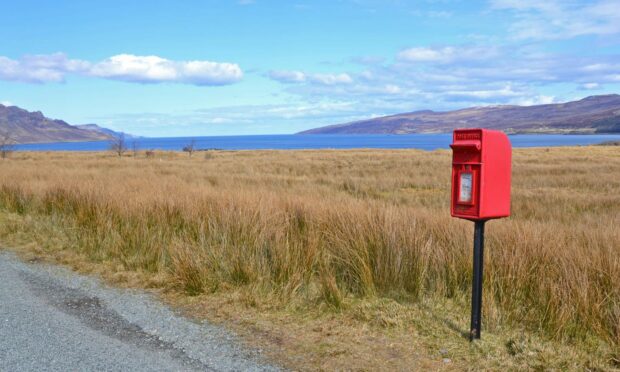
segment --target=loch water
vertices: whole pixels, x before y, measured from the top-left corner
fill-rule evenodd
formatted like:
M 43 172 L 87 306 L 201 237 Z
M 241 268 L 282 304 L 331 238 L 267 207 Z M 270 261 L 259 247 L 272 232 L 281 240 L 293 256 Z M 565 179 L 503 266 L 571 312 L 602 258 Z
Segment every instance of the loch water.
M 133 148 L 134 144 L 139 150 L 180 150 L 193 141 L 196 149 L 245 150 L 286 149 L 353 149 L 357 148 L 380 149 L 404 149 L 411 148 L 427 150 L 442 149 L 448 149 L 452 138 L 452 134 L 419 134 L 391 135 L 374 134 L 370 135 L 254 135 L 232 136 L 184 137 L 150 138 L 130 138 L 126 139 L 128 148 Z M 534 147 L 573 146 L 597 144 L 608 141 L 620 141 L 620 134 L 575 135 L 529 134 L 509 135 L 513 147 Z M 69 142 L 26 144 L 15 146 L 18 151 L 102 151 L 109 148 L 109 141 L 96 141 L 94 142 Z

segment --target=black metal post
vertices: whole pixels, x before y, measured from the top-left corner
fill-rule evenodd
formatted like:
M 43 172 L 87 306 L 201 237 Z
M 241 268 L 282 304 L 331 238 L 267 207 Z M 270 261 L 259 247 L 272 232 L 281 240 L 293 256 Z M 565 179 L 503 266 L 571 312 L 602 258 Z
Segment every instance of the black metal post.
M 472 295 L 471 312 L 470 342 L 476 339 L 480 339 L 481 329 L 482 287 L 483 289 L 483 274 L 484 238 L 484 232 L 485 220 L 480 221 L 475 221 L 474 238 L 473 267 Z

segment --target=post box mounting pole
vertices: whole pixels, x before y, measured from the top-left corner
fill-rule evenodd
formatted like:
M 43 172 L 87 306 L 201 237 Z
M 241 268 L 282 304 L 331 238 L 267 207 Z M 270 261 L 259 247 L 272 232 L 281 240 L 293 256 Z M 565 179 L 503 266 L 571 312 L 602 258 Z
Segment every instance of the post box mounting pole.
M 451 212 L 452 217 L 475 221 L 473 260 L 473 268 L 470 340 L 481 339 L 481 315 L 482 307 L 484 248 L 484 228 L 486 221 L 510 216 L 511 165 L 512 149 L 509 138 L 504 132 L 480 128 L 454 129 L 452 149 Z
M 481 313 L 482 303 L 484 250 L 484 228 L 486 220 L 475 220 L 474 237 L 473 268 L 471 314 L 470 341 L 476 339 L 480 339 L 481 329 Z

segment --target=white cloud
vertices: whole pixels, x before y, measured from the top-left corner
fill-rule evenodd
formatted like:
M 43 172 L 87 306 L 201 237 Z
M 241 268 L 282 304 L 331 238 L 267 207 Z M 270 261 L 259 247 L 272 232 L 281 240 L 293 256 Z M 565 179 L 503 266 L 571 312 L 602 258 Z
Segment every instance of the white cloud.
M 346 84 L 351 84 L 353 81 L 352 77 L 347 73 L 333 74 L 326 74 L 320 73 L 310 74 L 299 71 L 278 70 L 269 72 L 268 76 L 272 79 L 284 83 L 291 84 L 308 83 L 328 86 Z
M 313 82 L 318 84 L 329 85 L 345 84 L 349 84 L 353 82 L 353 80 L 349 74 L 345 73 L 339 74 L 317 74 L 309 75 L 308 79 Z
M 506 97 L 518 97 L 523 93 L 513 90 L 512 86 L 508 85 L 497 89 L 479 90 L 472 89 L 456 91 L 448 90 L 442 93 L 448 97 L 462 97 L 472 99 L 479 99 L 483 100 L 488 99 L 498 99 Z
M 31 83 L 63 82 L 67 73 L 80 73 L 88 70 L 89 63 L 81 60 L 69 60 L 66 55 L 61 53 L 57 53 L 46 55 L 28 55 L 24 56 L 18 60 L 14 60 L 0 55 L 0 80 L 15 81 Z
M 602 86 L 598 83 L 594 83 L 590 82 L 592 83 L 585 83 L 581 84 L 580 89 L 585 90 L 595 90 L 600 88 Z
M 312 72 L 293 70 L 272 72 L 269 77 L 286 84 L 285 91 L 308 102 L 325 99 L 340 101 L 355 102 L 360 112 L 386 112 L 390 113 L 429 108 L 445 110 L 462 107 L 495 104 L 519 104 L 526 105 L 543 104 L 574 97 L 574 91 L 586 89 L 597 89 L 603 84 L 617 84 L 620 80 L 620 54 L 603 54 L 584 56 L 550 52 L 542 45 L 528 43 L 524 45 L 476 45 L 418 46 L 405 49 L 396 54 L 393 63 L 366 65 L 364 70 L 343 72 L 346 77 L 341 84 L 324 84 Z M 542 88 L 546 86 L 545 92 L 553 91 L 554 84 L 562 84 L 561 88 L 567 95 L 554 96 L 540 93 Z
M 391 84 L 388 84 L 384 86 L 384 90 L 386 94 L 398 94 L 402 92 L 401 88 L 399 86 Z
M 497 48 L 493 47 L 470 46 L 460 47 L 446 46 L 444 47 L 415 47 L 403 50 L 397 54 L 397 60 L 404 62 L 412 62 L 410 63 L 423 62 L 448 63 L 458 61 L 468 61 L 483 60 L 497 56 Z
M 306 76 L 303 72 L 299 71 L 286 71 L 281 70 L 277 71 L 273 71 L 269 72 L 269 77 L 274 80 L 284 83 L 301 83 L 306 81 Z
M 520 98 L 512 102 L 512 103 L 524 106 L 528 106 L 548 104 L 556 103 L 556 97 L 552 96 L 542 95 L 537 95 L 530 97 Z
M 96 63 L 74 59 L 69 59 L 65 54 L 57 53 L 48 55 L 25 56 L 17 61 L 0 55 L 0 80 L 16 81 L 34 83 L 63 82 L 67 75 L 89 76 L 140 83 L 162 83 L 166 82 L 199 85 L 222 85 L 235 83 L 243 78 L 243 72 L 237 64 L 206 61 L 174 61 L 155 56 L 139 56 L 128 54 L 116 55 Z
M 607 75 L 606 77 L 609 81 L 614 82 L 620 82 L 620 73 L 618 74 Z
M 8 101 L 0 101 L 0 104 L 4 106 L 14 106 L 14 104 L 12 102 Z
M 491 6 L 496 9 L 513 9 L 522 11 L 531 10 L 550 12 L 558 11 L 559 7 L 554 0 L 547 1 L 527 0 L 491 0 Z
M 453 48 L 448 47 L 440 50 L 424 47 L 415 47 L 417 48 L 412 48 L 401 51 L 397 56 L 399 60 L 411 62 L 432 62 L 446 60 L 451 59 L 453 54 Z
M 490 0 L 491 8 L 495 10 L 508 11 L 514 14 L 515 19 L 509 29 L 516 39 L 567 39 L 583 35 L 614 35 L 620 33 L 620 5 L 617 0 L 601 0 L 581 2 L 558 0 L 547 0 L 543 1 L 531 0 Z
M 144 83 L 153 83 L 170 82 L 185 83 L 197 85 L 221 85 L 233 83 L 239 81 L 243 75 L 242 71 L 237 64 L 206 61 L 173 61 L 156 56 L 138 56 L 127 54 L 121 54 L 109 58 L 92 66 L 89 73 L 94 76 L 126 81 Z

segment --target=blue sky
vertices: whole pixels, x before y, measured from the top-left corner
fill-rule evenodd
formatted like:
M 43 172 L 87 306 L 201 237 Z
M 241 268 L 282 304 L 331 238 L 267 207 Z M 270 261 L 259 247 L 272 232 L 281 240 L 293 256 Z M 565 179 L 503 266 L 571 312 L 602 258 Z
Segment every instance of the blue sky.
M 0 103 L 15 105 L 75 124 L 92 122 L 115 129 L 148 136 L 172 136 L 292 133 L 309 128 L 377 116 L 423 109 L 446 110 L 478 105 L 513 104 L 526 105 L 566 101 L 596 94 L 620 93 L 620 0 L 567 1 L 499 0 L 477 1 L 453 0 L 358 0 L 270 1 L 266 0 L 138 1 L 21 1 L 4 2 L 0 14 Z

